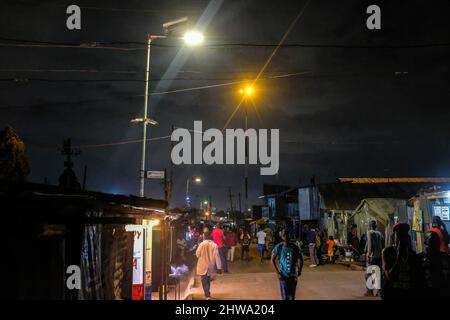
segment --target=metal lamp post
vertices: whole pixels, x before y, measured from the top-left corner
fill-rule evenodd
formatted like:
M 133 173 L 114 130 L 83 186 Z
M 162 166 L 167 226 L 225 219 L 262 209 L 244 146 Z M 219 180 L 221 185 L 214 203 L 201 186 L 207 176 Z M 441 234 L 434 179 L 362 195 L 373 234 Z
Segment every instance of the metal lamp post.
M 149 87 L 150 62 L 151 46 L 152 42 L 157 39 L 162 39 L 171 37 L 171 34 L 178 32 L 180 28 L 184 28 L 188 18 L 183 18 L 178 20 L 169 22 L 163 24 L 163 28 L 165 29 L 166 35 L 147 35 L 147 47 L 145 85 L 144 104 L 144 111 L 143 118 L 136 118 L 131 120 L 131 122 L 138 123 L 142 123 L 143 127 L 141 164 L 140 169 L 140 186 L 139 193 L 140 197 L 144 197 L 146 171 L 145 167 L 146 157 L 147 124 L 156 125 L 159 123 L 152 119 L 148 118 Z M 192 46 L 199 45 L 203 40 L 203 36 L 200 32 L 194 31 L 187 31 L 182 38 L 186 44 Z M 181 37 L 173 37 L 177 39 Z
M 248 162 L 249 158 L 248 149 L 248 141 L 246 137 L 245 139 L 245 168 L 244 177 L 245 199 L 245 207 L 247 210 L 248 192 Z M 239 91 L 241 95 L 244 95 L 244 99 L 250 97 L 253 93 L 253 89 L 250 85 L 244 89 L 242 89 Z M 247 107 L 248 106 L 244 105 L 245 117 L 245 132 L 247 131 L 248 127 L 248 112 Z
M 196 183 L 201 183 L 201 178 L 197 177 L 189 177 L 186 182 L 186 204 L 188 209 L 190 206 L 189 188 L 189 184 L 191 180 Z

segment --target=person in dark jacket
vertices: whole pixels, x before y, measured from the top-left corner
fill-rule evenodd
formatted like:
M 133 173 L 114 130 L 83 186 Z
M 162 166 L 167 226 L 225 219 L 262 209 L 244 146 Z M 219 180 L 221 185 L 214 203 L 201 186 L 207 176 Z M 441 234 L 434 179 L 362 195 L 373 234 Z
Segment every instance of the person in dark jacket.
M 425 267 L 427 272 L 428 286 L 428 290 L 427 297 L 433 299 L 439 299 L 447 295 L 450 288 L 450 259 L 448 253 L 448 233 L 440 217 L 434 216 L 432 222 L 432 228 L 427 232 L 425 241 L 426 247 Z
M 383 300 L 413 299 L 418 297 L 421 285 L 421 271 L 419 262 L 416 254 L 412 247 L 411 239 L 409 235 L 410 226 L 405 223 L 398 223 L 394 228 L 396 244 L 384 249 L 382 253 L 382 262 L 384 278 L 383 288 L 382 286 L 381 296 Z
M 317 233 L 313 227 L 308 233 L 307 237 L 307 241 L 310 255 L 311 263 L 309 267 L 317 267 L 319 264 L 319 260 L 317 254 L 317 245 L 316 240 L 318 236 Z

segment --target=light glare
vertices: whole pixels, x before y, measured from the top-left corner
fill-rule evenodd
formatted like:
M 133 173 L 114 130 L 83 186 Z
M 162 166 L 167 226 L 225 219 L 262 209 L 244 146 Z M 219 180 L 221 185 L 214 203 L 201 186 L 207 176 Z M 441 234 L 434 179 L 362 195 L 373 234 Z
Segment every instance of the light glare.
M 197 31 L 189 31 L 187 32 L 186 32 L 183 38 L 184 42 L 188 45 L 193 46 L 201 44 L 203 42 L 204 38 L 203 34 Z

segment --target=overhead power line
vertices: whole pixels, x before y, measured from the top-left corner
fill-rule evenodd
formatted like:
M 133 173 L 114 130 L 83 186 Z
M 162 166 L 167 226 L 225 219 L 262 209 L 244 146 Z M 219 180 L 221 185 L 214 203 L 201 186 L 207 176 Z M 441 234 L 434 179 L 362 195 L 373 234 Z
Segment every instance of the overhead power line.
M 319 140 L 303 141 L 299 139 L 292 139 L 288 140 L 279 140 L 280 143 L 287 144 L 318 144 L 341 145 L 370 145 L 391 144 L 395 144 L 404 143 L 401 141 L 394 140 L 378 141 L 347 141 L 325 140 Z M 73 148 L 82 149 L 112 147 L 131 144 L 141 143 L 144 139 L 135 139 L 133 140 L 117 141 L 113 142 L 97 144 L 93 144 L 77 145 Z M 167 136 L 162 136 L 151 138 L 146 139 L 147 142 L 154 141 L 166 140 L 171 138 L 171 135 L 165 135 Z M 187 129 L 188 131 L 193 132 L 204 134 L 204 132 L 199 132 L 191 129 Z
M 450 42 L 411 43 L 405 44 L 377 44 L 373 45 L 359 44 L 320 43 L 253 43 L 205 43 L 201 48 L 218 49 L 247 48 L 245 47 L 254 48 L 324 48 L 347 49 L 414 49 L 427 48 L 450 47 Z M 135 51 L 146 50 L 147 43 L 136 41 L 91 42 L 67 43 L 48 41 L 42 41 L 22 39 L 0 37 L 0 46 L 11 47 L 24 47 L 47 48 L 66 48 L 89 49 L 100 49 L 126 51 Z M 155 47 L 177 48 L 182 47 L 183 43 L 155 43 L 151 45 Z
M 146 82 L 142 79 L 56 79 L 38 78 L 16 77 L 13 78 L 4 78 L 0 80 L 6 82 L 8 81 L 17 82 L 40 81 L 45 82 L 128 82 L 126 81 L 135 82 Z M 168 91 L 159 92 L 155 92 L 149 93 L 154 95 L 161 94 L 179 92 L 188 91 L 193 89 L 197 90 L 231 85 L 245 83 L 249 82 L 251 80 L 239 80 L 230 82 L 203 86 L 187 88 L 176 89 Z M 175 80 L 182 81 L 228 81 L 236 78 L 184 78 L 180 77 L 178 78 L 169 78 L 151 79 L 148 81 L 171 81 Z M 298 76 L 309 73 L 308 71 L 303 71 L 299 72 L 269 76 L 267 76 L 258 80 L 265 80 L 286 78 Z
M 74 148 L 82 149 L 93 148 L 107 147 L 114 146 L 130 144 L 138 143 L 142 143 L 143 139 L 134 139 L 136 140 L 119 141 L 115 142 L 98 144 L 94 144 L 82 145 L 74 146 Z M 169 135 L 165 136 L 163 136 L 152 138 L 150 138 L 146 139 L 146 142 L 163 140 L 172 137 Z

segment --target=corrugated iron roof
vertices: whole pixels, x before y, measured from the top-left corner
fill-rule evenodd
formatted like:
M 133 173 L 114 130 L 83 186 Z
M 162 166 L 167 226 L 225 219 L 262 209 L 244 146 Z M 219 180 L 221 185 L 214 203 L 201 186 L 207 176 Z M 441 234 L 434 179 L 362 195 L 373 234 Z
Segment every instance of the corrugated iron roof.
M 323 209 L 334 210 L 354 210 L 364 198 L 385 198 L 408 199 L 414 196 L 420 191 L 438 186 L 442 188 L 450 188 L 450 183 L 441 183 L 415 182 L 399 183 L 395 182 L 385 183 L 336 183 L 318 185 L 319 191 L 322 197 L 325 208 Z

